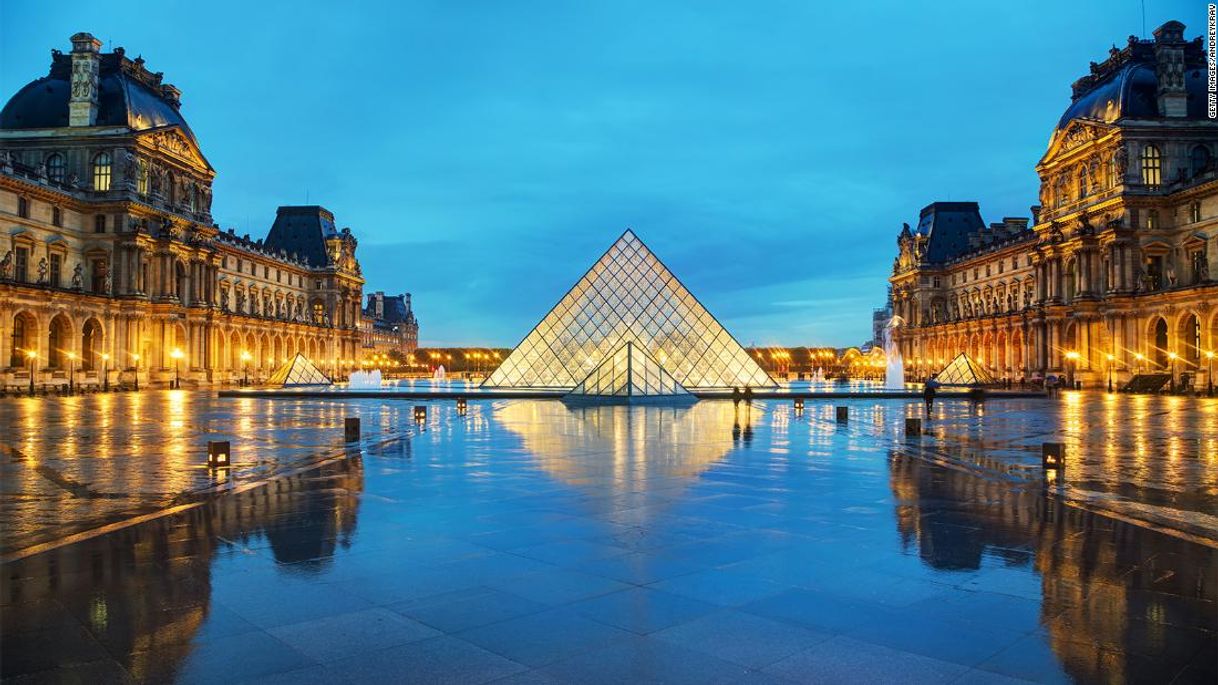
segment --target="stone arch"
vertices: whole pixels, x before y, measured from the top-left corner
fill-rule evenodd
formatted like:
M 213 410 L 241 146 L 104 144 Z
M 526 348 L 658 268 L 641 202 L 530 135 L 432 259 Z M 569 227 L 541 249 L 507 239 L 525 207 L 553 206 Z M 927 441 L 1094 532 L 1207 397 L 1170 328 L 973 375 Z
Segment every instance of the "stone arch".
M 229 365 L 231 370 L 240 370 L 243 366 L 242 353 L 246 351 L 243 339 L 239 331 L 233 330 L 229 335 Z
M 1204 342 L 1200 317 L 1195 312 L 1186 311 L 1180 315 L 1177 322 L 1176 329 L 1177 352 L 1182 360 L 1195 367 L 1200 361 Z
M 47 327 L 46 366 L 54 369 L 67 368 L 68 353 L 74 353 L 73 344 L 73 328 L 70 318 L 62 311 L 53 316 Z
M 1147 324 L 1147 348 L 1146 357 L 1157 367 L 1162 368 L 1167 366 L 1169 349 L 1169 328 L 1166 319 L 1158 314 L 1151 317 Z
M 82 369 L 88 371 L 94 369 L 106 348 L 104 327 L 96 317 L 89 317 L 82 326 L 81 341 L 81 349 Z
M 20 310 L 13 315 L 10 343 L 10 353 L 9 366 L 15 368 L 21 368 L 29 363 L 26 353 L 31 351 L 38 354 L 38 336 L 39 324 L 37 316 L 28 310 Z
M 994 344 L 995 354 L 994 369 L 1006 375 L 1011 371 L 1010 366 L 1010 356 L 1008 346 L 1008 339 L 1005 331 L 999 331 L 996 335 Z

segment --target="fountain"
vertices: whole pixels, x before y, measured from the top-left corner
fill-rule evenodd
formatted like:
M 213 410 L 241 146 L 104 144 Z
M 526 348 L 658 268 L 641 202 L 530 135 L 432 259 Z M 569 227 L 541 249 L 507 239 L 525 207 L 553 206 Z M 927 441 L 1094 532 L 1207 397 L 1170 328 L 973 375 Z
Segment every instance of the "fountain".
M 884 328 L 884 347 L 886 358 L 885 389 L 892 390 L 903 390 L 905 386 L 905 378 L 903 361 L 899 347 L 896 342 L 894 333 L 896 328 L 904 323 L 900 316 L 893 316 Z
M 369 372 L 363 371 L 355 371 L 350 374 L 347 389 L 359 390 L 368 389 L 380 389 L 382 385 L 382 378 L 380 369 L 375 369 Z
M 823 370 L 821 367 L 817 367 L 814 372 L 810 380 L 814 383 L 824 383 L 825 379 Z
M 441 383 L 445 382 L 446 378 L 446 373 L 444 365 L 438 365 L 433 374 L 433 381 L 436 383 Z

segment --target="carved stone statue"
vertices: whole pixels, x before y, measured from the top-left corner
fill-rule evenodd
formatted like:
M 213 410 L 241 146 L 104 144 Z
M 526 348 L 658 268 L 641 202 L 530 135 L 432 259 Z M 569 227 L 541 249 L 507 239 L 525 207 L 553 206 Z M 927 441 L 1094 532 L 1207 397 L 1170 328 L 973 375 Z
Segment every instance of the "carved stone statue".
M 220 290 L 220 299 L 221 309 L 226 312 L 229 310 L 229 291 L 226 287 Z
M 71 283 L 72 288 L 76 290 L 81 290 L 83 286 L 83 269 L 82 265 L 78 263 L 74 268 Z
M 1128 166 L 1128 154 L 1124 145 L 1120 145 L 1114 153 L 1114 161 L 1116 169 L 1118 183 L 1122 182 L 1125 176 Z
M 134 154 L 130 150 L 123 148 L 119 156 L 122 162 L 121 179 L 122 188 L 133 192 L 136 188 L 136 179 L 138 172 L 138 165 Z
M 40 285 L 45 285 L 48 281 L 48 266 L 47 259 L 44 257 L 40 259 L 37 267 L 38 275 L 38 279 L 37 283 Z
M 113 279 L 112 274 L 107 265 L 100 266 L 104 272 L 103 291 L 104 294 L 111 294 L 113 289 Z
M 1174 261 L 1169 259 L 1166 263 L 1164 273 L 1169 287 L 1175 287 L 1177 284 L 1177 274 L 1174 265 Z
M 6 253 L 2 260 L 0 260 L 0 279 L 10 279 L 12 275 L 13 252 L 10 248 Z

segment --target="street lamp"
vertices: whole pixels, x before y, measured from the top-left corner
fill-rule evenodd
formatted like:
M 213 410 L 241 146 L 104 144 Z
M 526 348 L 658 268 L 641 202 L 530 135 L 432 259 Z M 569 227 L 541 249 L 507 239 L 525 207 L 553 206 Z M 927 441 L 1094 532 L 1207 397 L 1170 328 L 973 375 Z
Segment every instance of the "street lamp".
M 133 362 L 134 379 L 133 383 L 133 387 L 135 391 L 139 391 L 138 378 L 138 367 L 140 356 L 138 353 L 131 354 Z
M 1134 357 L 1135 361 L 1135 376 L 1142 363 L 1145 358 L 1143 354 L 1139 353 L 1135 353 Z
M 103 391 L 108 393 L 108 362 L 111 356 L 107 353 L 102 353 L 100 356 L 102 360 Z
M 74 380 L 75 362 L 77 355 L 73 352 L 69 351 L 65 355 L 69 361 L 69 394 L 74 393 Z
M 1169 352 L 1168 357 L 1170 361 L 1171 387 L 1172 393 L 1176 392 L 1176 361 L 1178 357 L 1177 353 L 1173 352 Z
M 1079 356 L 1078 352 L 1071 350 L 1065 354 L 1066 359 L 1070 362 L 1069 367 L 1068 383 L 1071 389 L 1074 389 L 1075 385 L 1075 372 Z
M 30 363 L 30 373 L 29 392 L 30 396 L 34 396 L 35 392 L 35 388 L 34 379 L 36 371 L 36 365 L 37 353 L 33 350 L 27 350 L 25 354 Z
M 249 386 L 248 375 L 249 362 L 252 358 L 251 353 L 247 350 L 242 350 L 240 357 L 243 363 L 243 377 L 242 386 Z
M 1115 357 L 1111 354 L 1106 354 L 1107 370 L 1107 393 L 1113 393 L 1112 368 Z
M 1214 393 L 1213 372 L 1213 364 L 1215 356 L 1215 351 L 1207 351 L 1205 355 L 1207 359 L 1208 366 L 1207 377 L 1207 394 L 1212 397 Z
M 179 348 L 174 348 L 172 351 L 170 356 L 174 359 L 174 371 L 175 369 L 174 386 L 175 389 L 180 389 L 180 360 L 184 357 L 184 353 Z

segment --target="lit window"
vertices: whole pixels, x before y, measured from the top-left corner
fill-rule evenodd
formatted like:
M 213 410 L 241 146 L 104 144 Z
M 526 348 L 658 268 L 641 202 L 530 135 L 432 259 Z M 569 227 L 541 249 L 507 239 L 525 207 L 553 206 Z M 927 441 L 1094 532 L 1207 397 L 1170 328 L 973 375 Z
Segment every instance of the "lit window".
M 1141 165 L 1142 181 L 1144 185 L 1154 188 L 1159 187 L 1161 180 L 1161 167 L 1162 161 L 1159 149 L 1153 145 L 1147 145 L 1142 149 L 1141 160 Z
M 100 192 L 104 192 L 110 190 L 111 180 L 111 158 L 108 153 L 102 152 L 95 156 L 93 160 L 92 171 L 93 190 Z
M 46 158 L 46 169 L 48 178 L 53 182 L 60 183 L 64 182 L 65 170 L 65 161 L 63 155 L 58 153 L 54 153 Z
M 1190 222 L 1195 223 L 1201 221 L 1201 203 L 1198 201 L 1194 201 L 1190 206 Z

